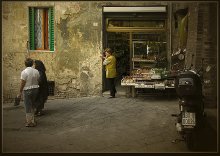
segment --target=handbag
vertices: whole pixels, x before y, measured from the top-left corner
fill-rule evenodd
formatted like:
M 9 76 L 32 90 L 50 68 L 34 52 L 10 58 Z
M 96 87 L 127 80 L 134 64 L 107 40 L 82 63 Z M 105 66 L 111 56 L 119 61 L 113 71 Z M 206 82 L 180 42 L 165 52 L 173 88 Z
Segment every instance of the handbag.
M 21 98 L 19 97 L 15 97 L 14 104 L 14 106 L 18 106 L 20 104 Z

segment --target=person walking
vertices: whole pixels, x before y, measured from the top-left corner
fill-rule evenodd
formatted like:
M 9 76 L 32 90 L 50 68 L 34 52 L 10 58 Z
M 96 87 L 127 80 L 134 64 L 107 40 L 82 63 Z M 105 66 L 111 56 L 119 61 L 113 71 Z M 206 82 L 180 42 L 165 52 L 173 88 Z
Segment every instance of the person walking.
M 35 103 L 37 95 L 38 95 L 38 90 L 39 86 L 38 82 L 40 75 L 38 71 L 32 67 L 33 65 L 33 61 L 30 57 L 25 60 L 25 64 L 26 68 L 21 72 L 21 78 L 20 91 L 18 95 L 16 96 L 19 98 L 21 98 L 23 92 L 24 103 L 25 107 L 26 118 L 26 122 L 25 126 L 28 127 L 34 127 L 36 126 L 36 122 L 34 116 Z
M 104 61 L 103 60 L 103 65 L 105 65 L 106 75 L 107 80 L 109 84 L 110 90 L 110 97 L 108 98 L 115 98 L 115 95 L 117 91 L 116 92 L 115 83 L 115 79 L 117 75 L 116 68 L 116 59 L 112 54 L 112 50 L 109 48 L 107 48 L 104 50 L 105 54 Z
M 35 60 L 35 69 L 37 69 L 38 70 L 40 75 L 39 82 L 39 91 L 38 95 L 36 99 L 36 108 L 35 115 L 38 116 L 44 115 L 43 109 L 44 109 L 45 102 L 47 101 L 49 92 L 48 91 L 48 86 L 47 77 L 45 71 L 46 73 L 46 69 L 45 66 L 41 60 Z

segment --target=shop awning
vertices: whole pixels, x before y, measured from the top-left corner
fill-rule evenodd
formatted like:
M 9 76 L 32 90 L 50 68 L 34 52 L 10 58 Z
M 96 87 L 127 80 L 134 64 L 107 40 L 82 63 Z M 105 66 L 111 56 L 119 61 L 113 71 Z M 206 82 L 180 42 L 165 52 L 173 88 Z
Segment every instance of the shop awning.
M 111 13 L 116 12 L 153 12 L 151 13 L 156 12 L 166 12 L 166 6 L 158 6 L 156 7 L 150 6 L 148 7 L 103 7 L 103 12 L 113 12 Z

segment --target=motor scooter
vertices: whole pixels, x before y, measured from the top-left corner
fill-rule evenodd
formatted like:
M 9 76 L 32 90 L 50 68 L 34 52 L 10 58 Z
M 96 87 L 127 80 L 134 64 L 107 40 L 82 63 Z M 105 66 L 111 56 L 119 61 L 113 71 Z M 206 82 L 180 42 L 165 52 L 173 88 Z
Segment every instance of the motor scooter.
M 177 117 L 176 128 L 177 130 L 181 135 L 187 146 L 189 150 L 194 150 L 196 147 L 196 135 L 198 131 L 203 123 L 205 115 L 204 108 L 204 102 L 202 89 L 203 83 L 203 67 L 200 69 L 202 70 L 197 71 L 190 69 L 183 69 L 185 70 L 179 72 L 175 79 L 175 87 L 177 95 L 179 99 L 179 109 L 180 113 L 179 114 L 175 114 L 171 115 Z M 210 69 L 209 65 L 206 69 L 207 73 Z M 202 66 L 203 66 L 203 59 L 202 60 Z

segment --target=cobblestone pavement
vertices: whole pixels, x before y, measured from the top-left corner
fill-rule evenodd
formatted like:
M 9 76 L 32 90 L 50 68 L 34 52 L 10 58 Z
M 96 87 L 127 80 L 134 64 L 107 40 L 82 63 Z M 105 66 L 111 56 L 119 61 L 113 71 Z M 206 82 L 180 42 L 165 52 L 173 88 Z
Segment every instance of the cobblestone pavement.
M 109 99 L 106 97 L 92 97 L 65 99 L 48 100 L 45 106 L 45 115 L 37 118 L 37 127 L 28 128 L 24 126 L 25 114 L 23 103 L 23 101 L 20 106 L 3 108 L 3 153 L 61 153 L 76 153 L 80 152 L 87 153 L 122 153 L 145 153 L 152 152 L 156 153 L 189 152 L 184 142 L 183 141 L 172 143 L 173 140 L 180 138 L 179 134 L 177 133 L 174 125 L 176 120 L 171 114 L 178 113 L 178 103 L 176 99 L 152 98 L 127 98 L 122 96 L 113 99 Z M 215 143 L 216 134 L 205 124 L 203 130 L 207 138 L 201 137 L 199 141 L 201 145 L 200 151 L 216 151 Z M 12 104 L 4 104 L 7 105 L 14 105 Z

